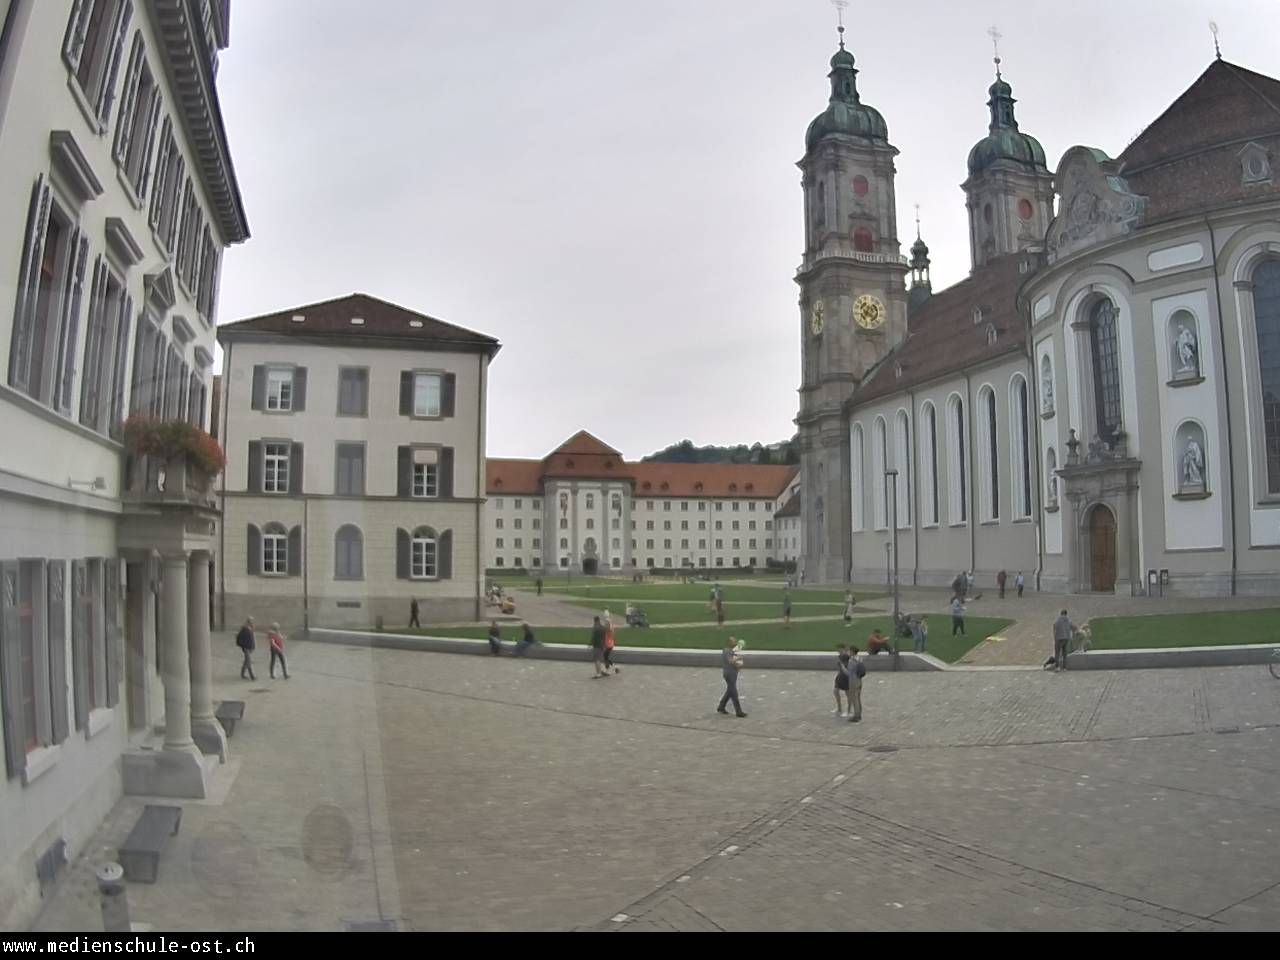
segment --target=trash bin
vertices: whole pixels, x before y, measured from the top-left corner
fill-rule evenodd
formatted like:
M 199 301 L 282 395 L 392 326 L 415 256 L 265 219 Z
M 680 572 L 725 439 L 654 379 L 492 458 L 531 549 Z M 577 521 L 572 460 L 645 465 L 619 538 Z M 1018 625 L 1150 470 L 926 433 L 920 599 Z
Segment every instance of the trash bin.
M 126 888 L 123 868 L 118 863 L 108 862 L 95 871 L 99 891 L 104 932 L 129 932 L 131 928 Z

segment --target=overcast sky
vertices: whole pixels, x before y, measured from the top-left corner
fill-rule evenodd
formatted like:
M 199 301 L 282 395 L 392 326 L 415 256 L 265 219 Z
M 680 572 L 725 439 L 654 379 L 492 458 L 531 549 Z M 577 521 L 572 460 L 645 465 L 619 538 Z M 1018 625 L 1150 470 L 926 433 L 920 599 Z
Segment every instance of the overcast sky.
M 799 161 L 807 124 L 826 107 L 828 60 L 836 48 L 835 13 L 827 0 L 282 0 L 232 0 L 232 40 L 218 73 L 223 106 L 253 238 L 226 255 L 219 310 L 222 322 L 361 291 L 499 338 L 504 346 L 491 368 L 488 402 L 488 455 L 538 458 L 584 427 L 634 459 L 687 437 L 698 443 L 778 442 L 794 434 L 800 329 L 794 273 L 803 249 Z M 1208 21 L 1218 20 L 1225 59 L 1280 77 L 1280 2 L 1273 0 L 1076 0 L 1068 5 L 1032 0 L 853 1 L 846 17 L 863 100 L 883 112 L 896 148 L 899 234 L 906 248 L 913 237 L 914 204 L 920 203 L 936 289 L 963 278 L 969 263 L 963 193 L 967 152 L 987 131 L 986 91 L 994 76 L 988 27 L 997 23 L 1021 128 L 1041 140 L 1052 168 L 1070 145 L 1089 144 L 1115 156 L 1208 66 L 1213 56 Z

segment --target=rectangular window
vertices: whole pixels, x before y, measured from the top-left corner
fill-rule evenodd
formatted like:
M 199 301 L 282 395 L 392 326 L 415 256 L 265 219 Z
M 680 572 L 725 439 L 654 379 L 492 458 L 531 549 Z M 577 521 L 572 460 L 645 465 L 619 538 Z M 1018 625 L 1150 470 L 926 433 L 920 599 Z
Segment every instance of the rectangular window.
M 522 529 L 522 518 L 516 517 L 513 521 L 513 529 Z
M 741 503 L 737 501 L 733 501 L 732 506 L 732 510 L 736 512 L 740 510 Z
M 749 541 L 749 547 L 753 549 L 757 547 L 757 542 L 755 538 L 751 538 Z
M 749 511 L 754 512 L 757 506 L 756 501 L 750 501 L 748 504 Z
M 646 509 L 652 511 L 654 508 L 654 500 L 646 500 Z
M 414 579 L 428 579 L 437 577 L 437 544 L 435 539 L 428 537 L 414 537 L 411 542 L 410 569 L 410 576 Z
M 707 567 L 706 557 L 700 557 L 698 561 L 698 567 Z
M 139 32 L 134 38 L 117 124 L 116 137 L 113 151 L 116 161 L 138 200 L 145 198 L 151 156 L 161 105 L 158 88 L 147 62 L 142 36 Z
M 504 509 L 504 498 L 496 498 L 494 501 L 494 505 L 496 509 Z
M 568 538 L 560 538 L 560 549 L 568 549 L 569 543 Z
M 706 539 L 698 539 L 698 545 L 699 549 L 705 549 L 707 543 Z
M 495 548 L 500 549 L 504 549 L 504 539 L 500 537 L 495 538 Z
M 718 538 L 715 541 L 715 545 L 716 549 L 723 549 L 723 540 Z
M 540 549 L 541 543 L 540 538 L 533 538 L 532 543 L 532 547 L 535 549 Z
M 412 463 L 412 496 L 418 498 L 433 498 L 439 496 L 439 470 L 438 463 Z M 501 519 L 497 524 L 501 527 Z
M 611 521 L 611 529 L 616 530 L 621 529 L 621 519 L 614 517 Z
M 772 512 L 774 506 L 772 502 L 765 502 L 765 512 Z
M 772 521 L 766 520 L 764 523 L 764 530 L 772 530 Z
M 515 498 L 513 505 L 514 509 L 518 510 L 523 509 L 523 501 L 519 498 Z
M 689 521 L 685 520 L 681 520 L 681 530 L 689 530 Z
M 724 557 L 717 557 L 715 561 L 715 567 L 724 567 Z
M 495 528 L 500 530 L 504 528 L 504 518 L 497 518 L 495 521 Z
M 585 497 L 585 508 L 588 510 L 594 509 L 594 494 L 588 492 Z
M 732 520 L 732 529 L 737 531 L 740 527 L 740 522 L 737 520 Z
M 518 556 L 514 558 L 514 566 L 519 567 L 523 567 L 523 558 Z
M 646 529 L 651 530 L 655 530 L 655 521 L 649 519 L 646 523 Z
M 668 521 L 664 521 L 664 530 L 668 530 L 672 529 L 671 525 L 671 521 L 667 520 Z
M 723 501 L 715 501 L 715 509 L 718 513 L 723 511 Z
M 532 529 L 536 530 L 540 529 L 540 518 L 534 518 L 532 521 Z
M 522 538 L 514 538 L 513 545 L 515 549 L 522 549 L 523 545 L 523 541 Z
M 368 368 L 342 367 L 339 370 L 339 383 L 338 416 L 368 417 Z
M 723 530 L 723 521 L 717 520 L 715 523 L 715 530 Z
M 542 504 L 540 499 L 534 499 L 532 504 L 533 510 L 542 510 Z
M 649 549 L 653 549 L 655 540 L 651 539 L 646 539 L 646 547 Z
M 263 491 L 269 493 L 288 493 L 290 480 L 290 443 L 277 443 L 263 444 L 264 458 Z
M 671 501 L 667 500 L 668 501 L 664 501 L 663 506 L 664 511 L 669 512 L 672 510 Z
M 734 549 L 740 549 L 740 540 L 737 538 L 733 538 L 732 545 Z
M 698 525 L 698 530 L 706 530 L 707 528 L 705 520 L 699 520 Z
M 681 540 L 681 549 L 689 549 L 689 541 L 687 538 Z
M 288 569 L 288 536 L 283 532 L 276 532 L 264 531 L 262 538 L 262 572 L 266 575 L 287 575 Z
M 80 422 L 91 429 L 103 433 L 107 432 L 117 373 L 113 365 L 120 357 L 115 341 L 120 331 L 120 315 L 124 308 L 124 293 L 122 284 L 100 257 L 96 265 L 90 299 L 89 317 L 86 332 L 80 406 Z
M 336 449 L 336 478 L 335 493 L 339 496 L 363 496 L 365 492 L 365 445 L 361 443 L 338 443 Z
M 590 530 L 594 529 L 594 518 L 586 518 L 586 529 Z
M 74 6 L 64 40 L 63 57 L 87 103 L 104 127 L 109 113 L 125 33 L 132 14 L 131 5 L 124 0 L 84 0 Z
M 611 543 L 612 548 L 617 549 L 621 549 L 621 542 L 620 538 L 612 538 Z
M 286 412 L 292 409 L 294 370 L 275 368 L 267 371 L 266 409 L 269 411 Z
M 567 518 L 561 518 L 559 522 L 559 528 L 562 530 L 568 530 L 569 526 Z
M 672 543 L 672 539 L 664 539 L 664 549 L 671 549 Z
M 419 417 L 441 417 L 442 377 L 438 374 L 415 373 L 413 377 L 413 415 Z

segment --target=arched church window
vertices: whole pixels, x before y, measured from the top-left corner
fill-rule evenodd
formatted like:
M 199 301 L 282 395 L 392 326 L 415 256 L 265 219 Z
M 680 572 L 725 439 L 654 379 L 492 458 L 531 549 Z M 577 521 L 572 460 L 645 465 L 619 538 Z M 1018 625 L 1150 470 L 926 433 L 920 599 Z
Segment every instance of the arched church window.
M 873 234 L 869 228 L 861 227 L 854 231 L 854 246 L 856 251 L 869 253 L 872 252 L 874 244 Z
M 984 520 L 999 520 L 1000 514 L 999 478 L 996 402 L 994 392 L 990 387 L 985 387 L 979 395 L 979 401 L 982 420 L 980 441 L 983 449 L 984 463 L 983 478 L 985 485 L 983 492 Z
M 854 193 L 857 197 L 863 197 L 867 195 L 869 191 L 869 183 L 866 176 L 858 175 L 853 178 L 852 185 Z
M 939 501 L 938 478 L 936 409 L 932 403 L 927 403 L 923 411 L 926 435 L 923 452 L 926 462 L 924 467 L 928 484 L 925 522 L 931 524 L 939 523 Z
M 1259 381 L 1261 397 L 1268 493 L 1280 493 L 1280 261 L 1268 260 L 1261 264 L 1253 273 L 1253 294 L 1259 365 Z
M 875 529 L 886 529 L 889 523 L 885 472 L 888 464 L 887 430 L 884 417 L 877 417 L 873 425 L 872 471 L 871 478 L 873 495 Z
M 1029 517 L 1031 513 L 1031 500 L 1029 394 L 1026 380 L 1020 374 L 1013 378 L 1010 400 L 1011 404 L 1011 428 L 1013 443 L 1011 451 L 1011 461 L 1017 465 L 1013 488 L 1016 517 Z
M 1117 309 L 1110 299 L 1101 299 L 1091 308 L 1089 322 L 1097 429 L 1097 434 L 1101 440 L 1109 443 L 1114 441 L 1122 426 L 1122 408 L 1117 330 Z
M 851 465 L 851 526 L 854 531 L 864 530 L 863 504 L 864 500 L 863 457 L 863 429 L 861 424 L 854 424 L 851 433 L 850 453 Z
M 912 521 L 911 499 L 912 481 L 911 434 L 909 418 L 905 410 L 899 410 L 895 419 L 895 462 L 898 472 L 896 480 L 897 525 L 901 528 L 910 526 Z
M 950 487 L 951 495 L 949 517 L 952 524 L 962 524 L 968 521 L 968 481 L 966 469 L 967 452 L 966 447 L 967 442 L 964 417 L 964 401 L 957 395 L 953 395 L 948 403 L 948 472 L 951 479 Z

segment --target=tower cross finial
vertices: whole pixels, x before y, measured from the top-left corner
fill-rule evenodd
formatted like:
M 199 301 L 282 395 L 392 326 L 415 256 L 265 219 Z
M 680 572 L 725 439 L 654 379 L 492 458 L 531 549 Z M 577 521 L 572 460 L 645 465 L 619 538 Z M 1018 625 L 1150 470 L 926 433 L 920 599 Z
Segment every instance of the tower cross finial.
M 916 203 L 915 205 L 915 220 L 917 228 L 917 240 L 921 240 L 920 204 Z
M 845 27 L 843 21 L 843 14 L 848 5 L 849 0 L 830 0 L 831 4 L 836 8 L 838 17 L 838 23 L 839 47 L 841 51 L 845 49 L 844 39 Z
M 997 70 L 997 78 L 1000 78 L 1001 72 L 1000 68 L 1002 62 L 999 50 L 999 42 L 1002 38 L 1002 35 L 994 24 L 987 32 L 993 43 L 994 60 Z
M 1211 21 L 1209 27 L 1213 37 L 1216 59 L 1221 60 L 1222 58 L 1219 39 L 1219 28 L 1216 22 Z

